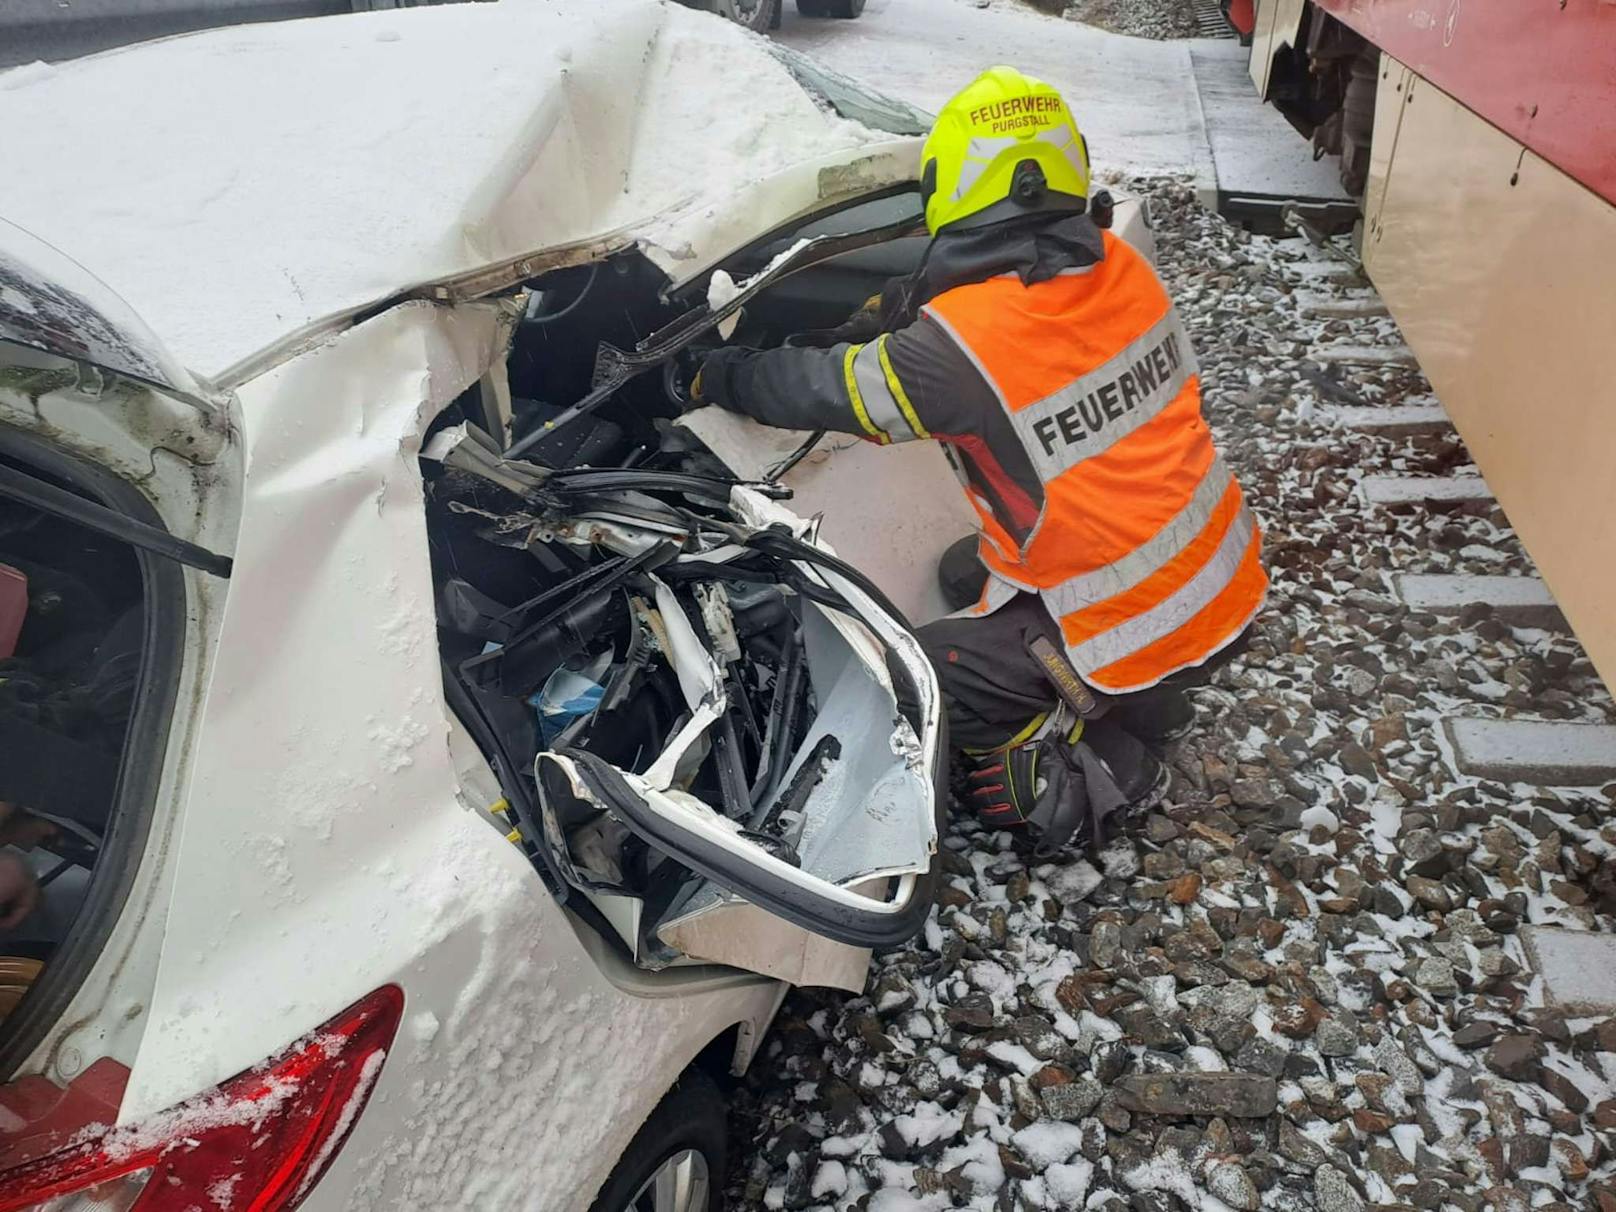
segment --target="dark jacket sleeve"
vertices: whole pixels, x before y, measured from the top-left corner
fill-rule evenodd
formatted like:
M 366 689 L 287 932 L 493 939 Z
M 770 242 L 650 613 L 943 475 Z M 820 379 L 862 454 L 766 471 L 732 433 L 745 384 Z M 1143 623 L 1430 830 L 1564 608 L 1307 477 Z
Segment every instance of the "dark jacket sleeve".
M 828 348 L 785 347 L 761 352 L 735 348 L 716 350 L 704 363 L 698 386 L 698 397 L 773 426 L 795 429 L 825 429 L 857 435 L 882 443 L 979 432 L 988 410 L 998 411 L 994 392 L 972 362 L 934 320 L 924 314 L 909 326 L 862 343 L 842 342 Z

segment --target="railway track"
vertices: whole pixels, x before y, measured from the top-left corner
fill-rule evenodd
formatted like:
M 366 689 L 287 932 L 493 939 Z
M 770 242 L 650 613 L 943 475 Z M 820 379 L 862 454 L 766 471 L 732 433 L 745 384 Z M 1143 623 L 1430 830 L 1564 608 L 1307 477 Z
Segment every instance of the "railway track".
M 1194 15 L 1198 36 L 1202 37 L 1231 39 L 1235 37 L 1234 30 L 1230 27 L 1221 10 L 1217 0 L 1192 0 Z

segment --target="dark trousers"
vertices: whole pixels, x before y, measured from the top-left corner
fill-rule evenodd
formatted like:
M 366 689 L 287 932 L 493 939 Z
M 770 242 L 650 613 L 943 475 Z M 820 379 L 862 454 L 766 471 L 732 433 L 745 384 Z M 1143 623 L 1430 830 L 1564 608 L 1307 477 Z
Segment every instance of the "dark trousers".
M 1058 627 L 1036 595 L 1023 594 L 986 616 L 944 618 L 919 628 L 917 634 L 938 672 L 953 743 L 967 749 L 992 749 L 1007 743 L 1040 714 L 1055 708 L 1057 697 L 1051 683 L 1028 651 L 1028 642 L 1043 634 L 1059 646 L 1062 642 Z M 1193 712 L 1182 691 L 1206 683 L 1216 671 L 1245 648 L 1249 640 L 1249 629 L 1201 665 L 1179 671 L 1148 690 L 1117 696 L 1095 694 L 1107 707 L 1104 718 L 1146 742 L 1185 723 Z

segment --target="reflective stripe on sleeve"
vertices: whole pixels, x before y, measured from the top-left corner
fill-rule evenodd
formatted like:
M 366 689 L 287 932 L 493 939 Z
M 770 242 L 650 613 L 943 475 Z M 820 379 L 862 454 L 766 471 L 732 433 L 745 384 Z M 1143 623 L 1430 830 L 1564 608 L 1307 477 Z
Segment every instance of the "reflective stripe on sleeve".
M 1078 464 L 1100 454 L 1151 420 L 1176 398 L 1197 370 L 1194 353 L 1176 310 L 1169 306 L 1163 317 L 1111 359 L 1044 398 L 1008 414 L 1040 478 L 1047 484 Z
M 877 345 L 880 363 L 889 388 L 911 429 L 918 438 L 929 439 L 931 435 L 921 422 L 901 382 L 891 364 L 886 345 L 889 334 L 883 334 L 878 338 Z
M 886 432 L 875 424 L 866 406 L 861 389 L 861 378 L 858 365 L 858 357 L 867 347 L 863 345 L 849 345 L 844 358 L 844 379 L 851 406 L 860 424 L 867 434 L 882 444 L 889 444 L 891 439 Z
M 1233 578 L 1255 537 L 1257 523 L 1248 506 L 1243 506 L 1217 549 L 1204 566 L 1180 588 L 1153 607 L 1068 649 L 1068 655 L 1081 673 L 1088 673 L 1112 664 L 1172 633 L 1211 603 Z
M 1064 617 L 1134 588 L 1173 560 L 1201 534 L 1233 480 L 1230 470 L 1220 455 L 1215 458 L 1187 503 L 1153 536 L 1131 552 L 1110 564 L 1091 572 L 1075 576 L 1045 592 L 1046 600 L 1057 617 Z
M 890 442 L 901 442 L 925 435 L 916 433 L 890 386 L 883 360 L 882 337 L 873 343 L 860 347 L 852 362 L 853 375 L 867 416 L 886 436 Z

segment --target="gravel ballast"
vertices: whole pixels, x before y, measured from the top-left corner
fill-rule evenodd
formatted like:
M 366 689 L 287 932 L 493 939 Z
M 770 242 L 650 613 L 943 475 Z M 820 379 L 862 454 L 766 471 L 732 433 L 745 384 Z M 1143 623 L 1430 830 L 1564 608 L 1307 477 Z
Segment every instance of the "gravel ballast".
M 1072 0 L 1064 9 L 1063 16 L 1068 19 L 1117 33 L 1160 40 L 1197 37 L 1199 31 L 1192 0 Z
M 1110 32 L 1158 40 L 1189 38 L 1204 35 L 1196 18 L 1193 0 L 1018 0 L 1039 11 Z M 987 7 L 993 0 L 974 0 L 978 7 Z M 1218 36 L 1225 36 L 1226 27 L 1219 27 Z
M 1303 243 L 1250 236 L 1201 209 L 1178 180 L 1123 183 L 1150 196 L 1160 265 L 1199 352 L 1207 416 L 1262 522 L 1273 589 L 1250 649 L 1195 695 L 1201 728 L 1171 753 L 1175 781 L 1164 804 L 1098 853 L 1028 868 L 1004 838 L 957 819 L 945 838 L 937 906 L 918 940 L 875 958 L 863 998 L 794 992 L 734 1104 L 730 1207 L 752 1209 L 1102 1209 L 1106 1212 L 1417 1209 L 1492 1212 L 1616 1208 L 1616 1020 L 1547 1007 L 1516 932 L 1523 924 L 1609 932 L 1616 907 L 1616 832 L 1605 792 L 1489 782 L 1454 774 L 1441 720 L 1455 716 L 1613 722 L 1612 701 L 1576 643 L 1564 634 L 1512 627 L 1483 608 L 1445 616 L 1409 610 L 1393 593 L 1392 574 L 1531 575 L 1532 565 L 1495 507 L 1379 511 L 1357 489 L 1365 474 L 1475 475 L 1455 433 L 1371 434 L 1338 426 L 1330 408 L 1429 402 L 1419 370 L 1395 363 L 1327 366 L 1308 361 L 1317 346 L 1401 347 L 1394 322 L 1368 308 L 1317 314 L 1320 294 L 1348 303 L 1371 293 Z

